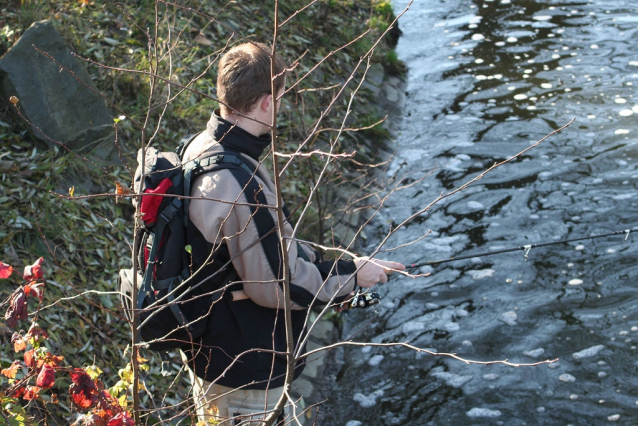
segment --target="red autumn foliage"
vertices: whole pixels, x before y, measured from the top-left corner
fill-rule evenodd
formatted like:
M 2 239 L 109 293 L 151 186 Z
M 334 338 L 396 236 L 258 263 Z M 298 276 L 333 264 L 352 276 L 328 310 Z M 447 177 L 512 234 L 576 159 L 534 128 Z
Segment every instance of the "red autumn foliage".
M 24 362 L 30 373 L 4 395 L 14 398 L 22 398 L 28 401 L 35 400 L 43 390 L 50 389 L 55 385 L 55 373 L 65 357 L 55 355 L 42 347 L 41 342 L 49 338 L 48 333 L 32 319 L 30 329 L 25 335 L 22 331 L 13 333 L 11 339 L 15 352 L 24 351 Z M 101 426 L 131 426 L 135 424 L 131 417 L 107 391 L 101 381 L 92 380 L 83 368 L 75 368 L 70 371 L 72 383 L 69 388 L 69 393 L 74 404 L 78 408 L 88 413 L 75 424 Z M 19 321 L 28 319 L 28 297 L 36 297 L 42 302 L 45 283 L 36 282 L 43 277 L 42 268 L 43 257 L 32 265 L 25 267 L 24 278 L 28 283 L 19 288 L 10 296 L 5 317 L 7 327 L 16 328 Z M 0 374 L 14 381 L 23 364 L 16 359 L 8 368 L 0 370 Z M 0 262 L 0 278 L 8 278 L 13 272 L 13 267 Z M 57 395 L 51 393 L 51 403 L 58 404 Z M 26 352 L 28 343 L 34 346 Z M 34 385 L 32 379 L 37 374 Z
M 98 414 L 92 413 L 88 415 L 87 415 L 82 423 L 82 426 L 107 426 L 107 420 Z
M 134 420 L 131 418 L 129 413 L 125 411 L 122 411 L 115 416 L 111 418 L 108 422 L 107 426 L 134 426 Z
M 6 369 L 2 369 L 0 373 L 6 377 L 10 378 L 11 379 L 15 378 L 18 371 L 20 367 L 20 362 L 16 360 L 16 361 L 13 362 L 11 366 Z
M 26 349 L 26 341 L 25 339 L 20 333 L 14 332 L 11 339 L 11 343 L 13 343 L 15 352 L 19 352 L 25 349 Z
M 14 398 L 18 398 L 22 397 L 25 394 L 26 388 L 23 386 L 20 387 L 14 390 L 11 393 L 10 392 L 8 396 Z
M 23 396 L 22 394 L 23 399 L 28 400 L 32 400 L 37 398 L 41 389 L 40 387 L 36 386 L 27 386 Z
M 13 271 L 13 267 L 7 264 L 0 262 L 0 279 L 5 279 L 10 277 Z
M 36 355 L 35 350 L 31 349 L 31 350 L 25 352 L 24 357 L 24 361 L 27 366 L 31 368 L 35 366 L 36 362 Z
M 10 328 L 14 328 L 17 326 L 18 320 L 22 320 L 26 319 L 28 315 L 26 299 L 26 296 L 23 289 L 21 288 L 13 293 L 10 298 L 9 307 L 5 313 L 5 317 L 6 325 Z
M 71 378 L 73 382 L 69 389 L 69 392 L 74 403 L 79 407 L 83 409 L 88 409 L 95 405 L 97 401 L 99 392 L 95 383 L 83 369 L 79 368 L 75 368 L 70 372 Z
M 123 411 L 117 400 L 111 396 L 107 390 L 101 390 L 98 402 L 99 414 L 103 417 L 108 419 Z
M 26 339 L 30 339 L 32 338 L 36 340 L 41 340 L 48 339 L 48 335 L 43 329 L 39 327 L 34 323 L 30 328 L 26 336 L 25 337 Z
M 47 364 L 44 364 L 37 377 L 36 386 L 47 389 L 51 388 L 55 382 L 55 372 L 54 368 Z
M 25 286 L 25 292 L 26 296 L 33 296 L 37 297 L 41 302 L 43 298 L 44 287 L 44 283 L 35 283 L 33 282 L 26 285 Z
M 43 276 L 41 265 L 44 259 L 41 257 L 32 265 L 25 267 L 23 276 L 26 281 L 33 281 L 42 278 Z
M 63 356 L 57 356 L 47 352 L 46 354 L 47 355 L 40 359 L 38 359 L 38 368 L 42 365 L 48 365 L 52 367 L 58 367 L 64 358 Z

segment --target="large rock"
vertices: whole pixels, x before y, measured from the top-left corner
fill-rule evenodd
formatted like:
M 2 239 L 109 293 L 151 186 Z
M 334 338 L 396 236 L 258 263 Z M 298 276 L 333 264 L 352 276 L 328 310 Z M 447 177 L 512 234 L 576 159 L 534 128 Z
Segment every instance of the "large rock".
M 11 96 L 16 96 L 20 101 L 18 105 L 21 111 L 33 125 L 38 127 L 50 138 L 63 143 L 75 151 L 81 150 L 85 153 L 91 151 L 105 159 L 113 145 L 113 120 L 102 97 L 95 93 L 49 58 L 36 50 L 33 46 L 49 54 L 64 67 L 73 71 L 76 77 L 92 87 L 91 78 L 80 62 L 71 55 L 71 51 L 49 21 L 41 21 L 33 24 L 0 60 L 0 94 L 2 102 L 7 102 Z M 33 134 L 51 145 L 55 144 L 34 129 Z

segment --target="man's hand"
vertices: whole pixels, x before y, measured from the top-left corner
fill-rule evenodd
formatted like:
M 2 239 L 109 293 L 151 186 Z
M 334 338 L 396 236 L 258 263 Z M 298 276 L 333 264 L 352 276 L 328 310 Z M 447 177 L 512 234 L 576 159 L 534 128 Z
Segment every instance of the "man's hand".
M 365 257 L 361 257 L 354 260 L 358 270 L 357 273 L 357 285 L 361 287 L 372 287 L 378 282 L 386 283 L 388 279 L 387 276 L 391 274 L 395 271 L 401 271 L 405 269 L 404 265 L 397 262 L 372 259 Z

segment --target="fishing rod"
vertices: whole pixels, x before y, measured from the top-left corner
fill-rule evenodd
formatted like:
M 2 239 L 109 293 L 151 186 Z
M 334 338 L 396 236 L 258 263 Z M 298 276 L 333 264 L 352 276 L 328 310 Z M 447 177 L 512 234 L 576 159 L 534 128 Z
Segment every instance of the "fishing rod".
M 573 242 L 625 234 L 625 242 L 632 230 L 628 229 L 608 233 L 551 242 L 525 245 L 516 247 L 464 256 L 452 257 L 444 259 L 428 261 L 420 263 L 406 265 L 406 269 L 413 269 L 424 266 L 441 264 L 449 262 L 469 259 L 523 250 L 525 251 L 525 261 L 531 249 L 548 246 Z M 378 293 L 362 289 L 358 286 L 351 299 L 344 304 L 350 309 L 361 308 L 366 308 L 380 303 L 380 297 Z
M 626 230 L 616 231 L 604 234 L 596 235 L 551 242 L 525 245 L 512 248 L 505 249 L 480 253 L 466 256 L 452 257 L 444 259 L 434 260 L 406 265 L 406 269 L 412 269 L 429 265 L 436 265 L 449 262 L 493 255 L 511 252 L 521 250 L 525 250 L 525 260 L 526 260 L 531 249 L 535 248 L 567 243 L 585 240 L 605 237 L 624 234 L 626 241 L 632 230 L 628 229 Z

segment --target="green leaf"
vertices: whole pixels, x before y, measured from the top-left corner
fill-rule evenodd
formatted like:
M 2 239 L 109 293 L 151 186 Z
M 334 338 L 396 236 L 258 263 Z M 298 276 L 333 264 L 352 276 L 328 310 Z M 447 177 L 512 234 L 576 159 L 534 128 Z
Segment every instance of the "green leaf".
M 97 380 L 100 375 L 102 374 L 102 370 L 98 367 L 95 365 L 91 365 L 93 366 L 86 367 L 85 370 L 89 376 L 92 380 Z
M 191 245 L 187 245 L 186 247 L 185 245 L 185 250 L 187 253 L 192 254 L 192 247 Z

